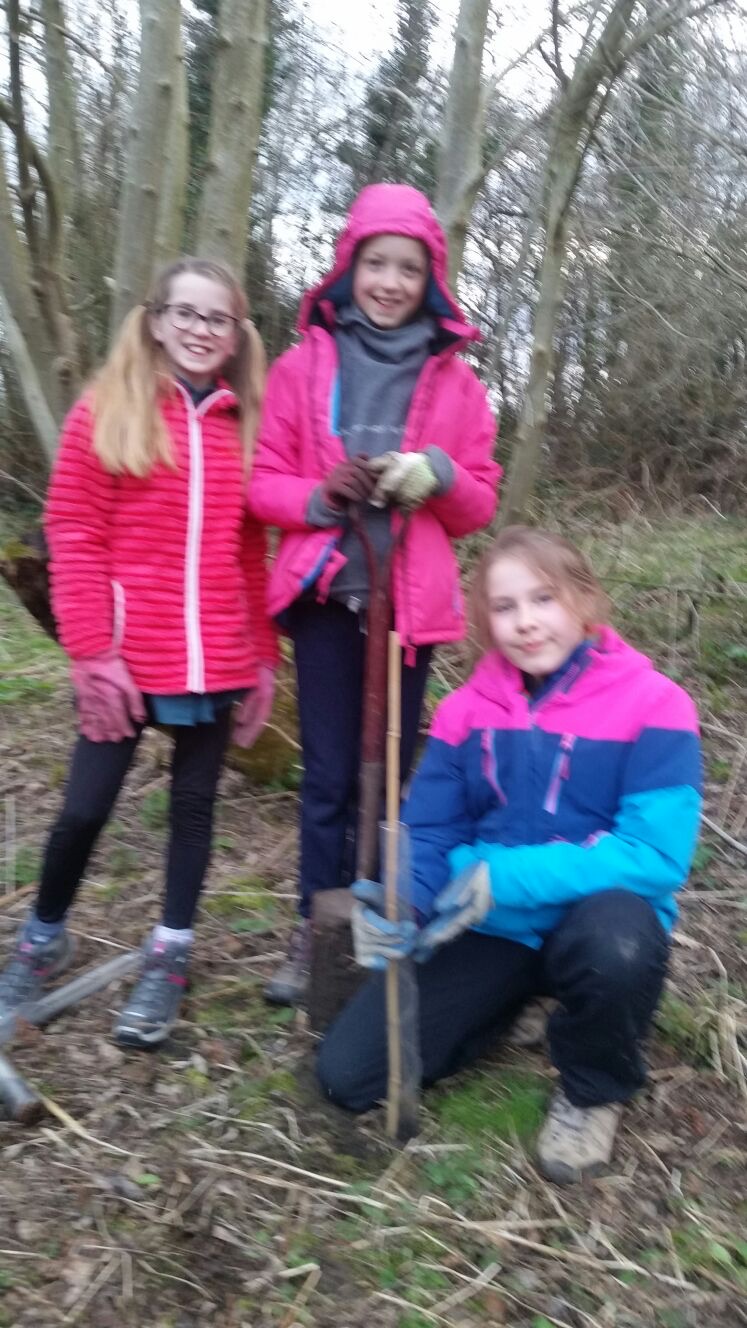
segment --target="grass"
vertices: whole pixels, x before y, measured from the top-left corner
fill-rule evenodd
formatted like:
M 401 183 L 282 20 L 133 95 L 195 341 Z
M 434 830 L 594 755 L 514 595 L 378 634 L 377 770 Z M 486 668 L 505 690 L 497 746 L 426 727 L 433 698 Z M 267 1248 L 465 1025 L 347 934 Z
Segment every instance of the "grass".
M 549 1096 L 549 1086 L 546 1078 L 530 1071 L 510 1070 L 492 1070 L 488 1072 L 474 1072 L 457 1084 L 451 1083 L 441 1091 L 433 1109 L 435 1116 L 446 1131 L 462 1138 L 479 1141 L 480 1137 L 487 1134 L 495 1139 L 525 1143 L 532 1139 L 541 1125 Z

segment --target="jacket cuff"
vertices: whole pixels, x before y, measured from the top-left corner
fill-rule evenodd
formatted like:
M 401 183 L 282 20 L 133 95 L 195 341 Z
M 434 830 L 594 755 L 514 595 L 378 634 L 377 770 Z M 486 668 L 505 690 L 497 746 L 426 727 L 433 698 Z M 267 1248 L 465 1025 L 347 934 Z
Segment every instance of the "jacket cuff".
M 440 497 L 447 493 L 454 483 L 455 475 L 453 462 L 446 452 L 438 446 L 430 445 L 424 449 L 424 454 L 428 459 L 438 482 L 438 487 L 432 497 Z
M 339 525 L 344 517 L 342 511 L 330 507 L 324 500 L 322 494 L 322 486 L 318 485 L 311 493 L 307 504 L 305 516 L 308 525 L 324 528 Z

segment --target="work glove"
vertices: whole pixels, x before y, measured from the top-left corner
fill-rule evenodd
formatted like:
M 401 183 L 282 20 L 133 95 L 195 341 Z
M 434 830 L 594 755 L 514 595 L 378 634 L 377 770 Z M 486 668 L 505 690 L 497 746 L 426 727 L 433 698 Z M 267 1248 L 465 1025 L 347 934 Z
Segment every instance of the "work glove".
M 258 680 L 256 686 L 248 691 L 237 707 L 233 721 L 232 740 L 237 746 L 247 749 L 253 746 L 270 716 L 273 704 L 275 687 L 275 670 L 271 665 L 261 664 L 258 669 Z
M 437 491 L 439 480 L 427 455 L 421 452 L 402 453 L 392 451 L 371 459 L 368 464 L 370 472 L 378 477 L 370 501 L 373 506 L 382 508 L 391 502 L 408 512 L 419 507 Z
M 485 861 L 478 861 L 461 870 L 436 897 L 434 903 L 434 915 L 418 936 L 416 957 L 419 961 L 425 959 L 437 948 L 451 941 L 468 929 L 482 922 L 494 904 L 491 887 L 489 868 Z
M 418 928 L 413 920 L 406 918 L 393 923 L 385 917 L 385 888 L 381 883 L 368 880 L 358 880 L 351 886 L 355 901 L 352 911 L 351 922 L 355 957 L 358 964 L 367 969 L 384 970 L 390 960 L 401 960 L 412 953 L 418 936 Z
M 321 495 L 327 505 L 336 508 L 344 508 L 351 504 L 366 502 L 373 492 L 376 481 L 375 477 L 370 471 L 368 458 L 363 455 L 338 463 L 321 483 Z
M 143 724 L 147 718 L 143 696 L 131 676 L 125 663 L 115 651 L 109 651 L 90 658 L 72 661 L 71 673 L 78 711 L 80 732 L 93 742 L 117 742 L 136 735 L 135 725 Z

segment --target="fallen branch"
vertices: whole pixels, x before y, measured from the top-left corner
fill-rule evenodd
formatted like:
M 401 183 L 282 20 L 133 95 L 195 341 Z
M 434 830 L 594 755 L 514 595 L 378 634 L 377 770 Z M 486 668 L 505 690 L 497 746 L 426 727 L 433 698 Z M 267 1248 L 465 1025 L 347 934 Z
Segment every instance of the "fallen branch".
M 706 815 L 702 815 L 702 821 L 710 830 L 728 843 L 734 849 L 747 857 L 747 844 L 743 843 L 732 836 L 714 821 Z

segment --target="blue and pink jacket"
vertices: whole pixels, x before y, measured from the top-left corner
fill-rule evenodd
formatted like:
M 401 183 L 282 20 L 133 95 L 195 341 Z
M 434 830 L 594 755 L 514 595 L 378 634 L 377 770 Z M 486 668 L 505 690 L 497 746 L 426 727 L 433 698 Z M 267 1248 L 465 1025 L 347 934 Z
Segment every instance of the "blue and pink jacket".
M 402 817 L 410 828 L 414 907 L 424 918 L 432 915 L 434 898 L 455 874 L 480 859 L 489 865 L 494 906 L 478 929 L 538 948 L 575 901 L 602 890 L 624 888 L 649 900 L 664 926 L 670 930 L 676 916 L 674 893 L 688 876 L 697 838 L 701 803 L 701 763 L 696 710 L 688 695 L 606 626 L 596 644 L 586 643 L 530 698 L 519 671 L 496 651 L 485 656 L 468 682 L 441 703 Z
M 333 270 L 303 300 L 298 324 L 304 340 L 281 356 L 271 368 L 249 492 L 249 507 L 256 518 L 283 531 L 271 576 L 268 607 L 274 617 L 313 585 L 322 603 L 345 559 L 338 547 L 343 527 L 318 528 L 306 522 L 311 493 L 346 453 L 336 425 L 340 365 L 334 337 L 336 307 L 351 300 L 353 259 L 359 243 L 376 234 L 393 233 L 419 239 L 429 250 L 432 270 L 425 303 L 439 323 L 438 350 L 428 358 L 414 391 L 401 444 L 403 453 L 438 445 L 452 460 L 454 479 L 448 491 L 427 501 L 410 519 L 405 538 L 395 554 L 392 576 L 396 626 L 405 647 L 462 639 L 466 623 L 457 565 L 451 541 L 488 525 L 496 510 L 500 469 L 493 457 L 495 425 L 483 388 L 470 367 L 455 354 L 477 336 L 446 286 L 446 246 L 444 234 L 425 196 L 409 186 L 384 184 L 367 187 L 356 200 L 338 244 Z M 392 516 L 395 534 L 400 517 Z

